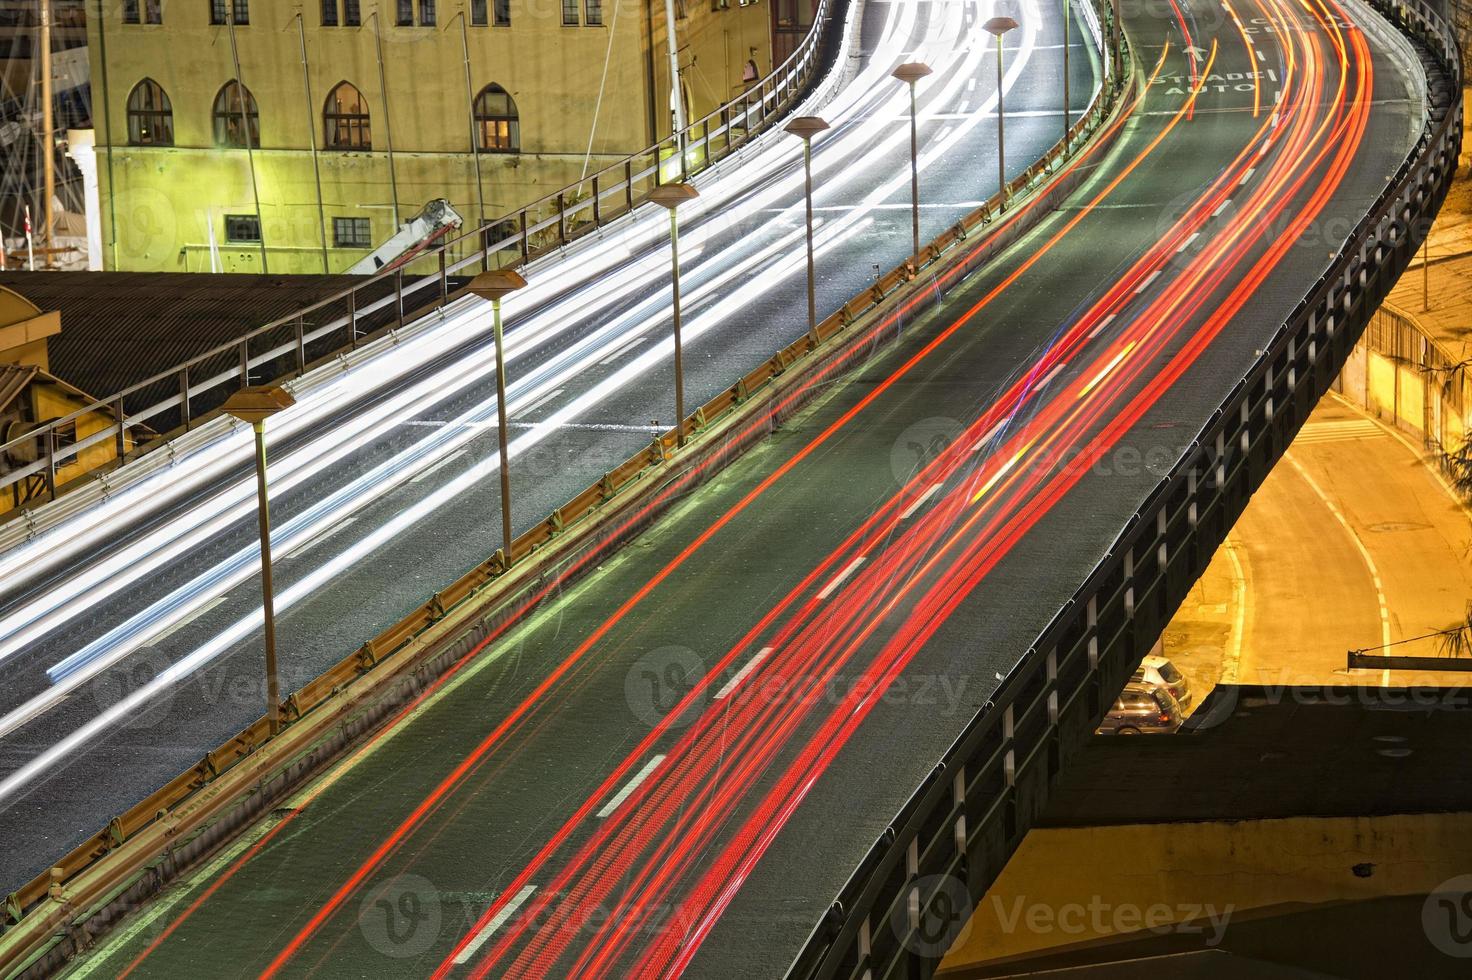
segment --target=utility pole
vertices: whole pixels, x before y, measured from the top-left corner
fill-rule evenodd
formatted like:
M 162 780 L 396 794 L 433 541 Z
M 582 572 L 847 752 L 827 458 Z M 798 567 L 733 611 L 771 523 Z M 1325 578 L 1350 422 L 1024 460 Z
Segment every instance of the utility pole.
M 53 267 L 54 221 L 52 205 L 55 189 L 54 157 L 55 151 L 53 108 L 51 49 L 51 0 L 40 0 L 40 38 L 44 144 L 43 148 L 44 170 L 44 199 L 42 203 L 44 236 L 43 253 L 47 269 Z

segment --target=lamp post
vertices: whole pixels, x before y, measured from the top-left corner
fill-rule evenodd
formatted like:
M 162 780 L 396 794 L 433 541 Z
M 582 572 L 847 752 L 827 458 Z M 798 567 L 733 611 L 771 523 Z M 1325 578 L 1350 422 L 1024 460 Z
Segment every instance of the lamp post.
M 670 237 L 672 264 L 673 330 L 675 346 L 674 361 L 675 374 L 676 436 L 677 446 L 683 448 L 685 441 L 683 422 L 685 416 L 684 407 L 680 293 L 679 274 L 677 209 L 679 204 L 699 197 L 698 191 L 693 185 L 681 182 L 659 185 L 648 194 L 648 199 L 668 210 L 670 219 Z
M 269 514 L 264 433 L 265 420 L 273 415 L 294 405 L 294 397 L 284 388 L 276 386 L 255 386 L 241 389 L 230 396 L 222 407 L 226 413 L 252 425 L 254 434 L 258 506 L 258 524 L 260 543 L 264 622 L 265 665 L 267 689 L 267 712 L 270 734 L 275 735 L 280 731 L 280 700 L 276 653 Z
M 514 270 L 498 269 L 482 272 L 474 277 L 467 288 L 471 293 L 491 302 L 493 310 L 493 326 L 497 403 L 499 457 L 503 541 L 502 558 L 503 569 L 512 565 L 511 489 L 509 472 L 508 427 L 505 387 L 505 362 L 501 303 L 504 296 L 526 286 L 526 280 Z
M 999 146 L 998 153 L 1000 209 L 1005 211 L 1007 192 L 1005 172 L 1004 119 L 1003 88 L 1004 75 L 1003 52 L 1003 35 L 1018 27 L 1017 21 L 1009 17 L 998 16 L 989 19 L 982 25 L 983 29 L 995 36 L 997 41 L 998 115 L 998 130 Z
M 811 141 L 815 135 L 830 128 L 827 122 L 816 116 L 796 117 L 785 127 L 785 131 L 802 139 L 805 183 L 807 283 L 808 329 L 811 345 L 816 348 L 819 341 L 817 330 L 813 236 L 812 183 L 811 164 Z
M 1063 0 L 1063 130 L 1065 145 L 1065 154 L 1068 149 L 1067 143 L 1070 125 L 1069 53 L 1070 41 L 1070 0 Z
M 916 61 L 900 65 L 891 76 L 908 84 L 910 97 L 910 151 L 912 195 L 912 254 L 918 255 L 920 248 L 918 165 L 917 157 L 918 151 L 916 93 L 916 81 L 933 73 L 928 65 Z

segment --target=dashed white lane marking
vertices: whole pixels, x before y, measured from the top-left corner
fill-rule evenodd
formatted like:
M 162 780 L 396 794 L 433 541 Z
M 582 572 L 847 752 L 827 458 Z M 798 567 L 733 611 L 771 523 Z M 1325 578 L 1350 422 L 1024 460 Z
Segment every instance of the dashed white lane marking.
M 1005 419 L 996 424 L 973 445 L 971 452 L 978 452 L 986 448 L 992 440 L 1003 428 L 1008 423 Z
M 909 505 L 899 516 L 899 520 L 903 521 L 909 518 L 937 492 L 941 489 L 942 484 L 938 483 L 932 485 L 928 488 Z
M 225 601 L 229 596 L 220 596 L 205 604 L 191 614 L 152 638 L 149 645 L 155 645 L 161 642 L 179 630 L 190 624 Z
M 1135 288 L 1134 292 L 1138 294 L 1142 293 L 1161 273 L 1158 269 L 1153 272 Z
M 713 700 L 722 700 L 729 696 L 742 681 L 764 660 L 772 653 L 773 648 L 767 647 L 759 651 L 734 675 L 726 683 L 714 696 Z
M 428 478 L 441 469 L 460 457 L 465 455 L 468 450 L 460 449 L 450 454 L 421 472 L 417 475 L 411 478 L 410 483 L 418 483 Z
M 1255 168 L 1248 168 L 1241 177 L 1238 182 L 1239 186 L 1244 185 L 1253 175 L 1255 171 Z
M 1282 99 L 1282 90 L 1274 91 L 1273 98 L 1273 102 L 1277 104 L 1281 103 Z
M 326 533 L 318 535 L 290 554 L 294 555 L 300 555 L 320 545 L 355 523 L 357 517 L 349 517 L 331 527 Z
M 1101 321 L 1088 335 L 1088 339 L 1093 339 L 1099 335 L 1116 317 L 1117 313 L 1111 313 Z
M 865 556 L 859 556 L 852 560 L 850 564 L 826 585 L 818 594 L 817 598 L 824 601 L 844 583 L 866 560 Z
M 1214 218 L 1220 216 L 1231 203 L 1231 199 L 1229 198 L 1222 201 L 1212 213 L 1210 217 Z
M 455 958 L 454 962 L 458 965 L 468 962 L 495 931 L 508 921 L 535 891 L 537 886 L 527 885 L 522 888 L 476 935 Z
M 615 811 L 659 765 L 667 757 L 661 753 L 651 757 L 635 776 L 630 779 L 595 815 L 599 818 L 605 818 Z
M 1064 363 L 1059 363 L 1045 376 L 1036 384 L 1035 388 L 1041 388 L 1047 385 L 1060 373 L 1064 366 Z
M 538 399 L 518 412 L 517 416 L 524 416 L 536 410 L 563 393 L 564 388 L 558 388 Z
M 1200 236 L 1200 232 L 1194 232 L 1174 250 L 1178 253 L 1182 252 L 1194 243 Z
M 627 343 L 610 354 L 598 363 L 601 365 L 608 365 L 632 351 L 636 347 L 650 339 L 648 337 L 640 336 Z
M 1266 61 L 1267 57 L 1266 52 L 1262 51 L 1257 51 L 1256 53 L 1259 60 Z

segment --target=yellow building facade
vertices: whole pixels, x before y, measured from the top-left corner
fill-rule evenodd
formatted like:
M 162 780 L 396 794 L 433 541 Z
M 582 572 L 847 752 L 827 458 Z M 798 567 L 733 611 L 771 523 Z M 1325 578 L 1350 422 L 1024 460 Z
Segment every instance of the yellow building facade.
M 446 198 L 468 226 L 497 219 L 667 135 L 670 128 L 666 14 L 661 0 L 321 0 L 315 5 L 236 0 L 88 0 L 87 22 L 104 267 L 115 270 L 340 273 L 362 259 L 432 200 Z M 697 118 L 771 71 L 772 17 L 767 5 L 695 1 L 677 7 L 677 50 L 689 117 Z

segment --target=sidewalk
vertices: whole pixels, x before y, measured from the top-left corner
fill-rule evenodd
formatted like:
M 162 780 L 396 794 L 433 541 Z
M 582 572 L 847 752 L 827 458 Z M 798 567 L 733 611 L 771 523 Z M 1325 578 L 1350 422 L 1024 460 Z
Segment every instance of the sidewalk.
M 1332 393 L 1319 404 L 1284 458 L 1264 483 L 1164 634 L 1163 650 L 1191 680 L 1198 706 L 1215 683 L 1279 685 L 1467 685 L 1472 673 L 1347 670 L 1345 652 L 1405 639 L 1454 625 L 1464 618 L 1472 591 L 1472 519 L 1410 440 Z M 1432 640 L 1396 647 L 1396 653 L 1436 656 L 1441 652 Z

